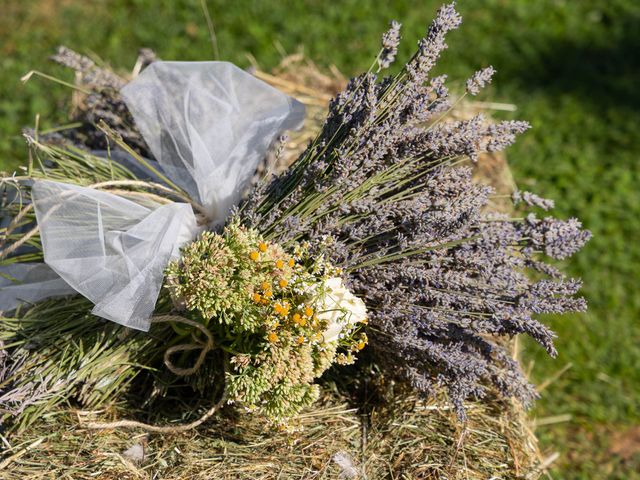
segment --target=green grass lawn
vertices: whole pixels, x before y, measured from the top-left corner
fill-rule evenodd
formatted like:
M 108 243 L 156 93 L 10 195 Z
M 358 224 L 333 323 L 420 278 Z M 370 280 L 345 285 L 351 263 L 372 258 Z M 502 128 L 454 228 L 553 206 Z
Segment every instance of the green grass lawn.
M 595 235 L 584 251 L 565 265 L 572 274 L 583 277 L 591 311 L 585 315 L 547 319 L 558 333 L 559 359 L 551 360 L 527 342 L 526 357 L 534 362 L 533 379 L 540 383 L 571 362 L 572 368 L 545 389 L 534 413 L 538 418 L 570 414 L 571 420 L 540 427 L 544 450 L 562 452 L 553 476 L 567 479 L 640 478 L 640 446 L 637 433 L 640 423 L 640 274 L 640 17 L 640 3 L 636 0 L 468 0 L 459 2 L 465 20 L 461 29 L 450 36 L 450 47 L 438 70 L 462 81 L 478 67 L 492 64 L 499 72 L 487 94 L 492 100 L 516 103 L 520 108 L 513 117 L 529 120 L 534 126 L 507 154 L 520 186 L 557 200 L 559 217 L 578 216 Z M 40 113 L 43 128 L 66 119 L 68 91 L 36 78 L 23 86 L 18 79 L 32 67 L 71 79 L 71 75 L 44 61 L 60 42 L 78 50 L 92 53 L 125 70 L 133 65 L 138 47 L 152 47 L 163 59 L 204 60 L 213 57 L 199 0 L 26 0 L 2 0 L 0 7 L 0 168 L 12 169 L 26 157 L 19 131 Z M 217 32 L 221 58 L 246 66 L 251 53 L 265 69 L 277 65 L 282 51 L 293 52 L 302 44 L 307 55 L 322 65 L 332 64 L 351 75 L 367 68 L 378 49 L 379 36 L 391 18 L 404 23 L 402 58 L 409 55 L 440 2 L 431 0 L 379 2 L 374 0 L 232 1 L 208 1 Z M 624 456 L 612 454 L 623 446 Z

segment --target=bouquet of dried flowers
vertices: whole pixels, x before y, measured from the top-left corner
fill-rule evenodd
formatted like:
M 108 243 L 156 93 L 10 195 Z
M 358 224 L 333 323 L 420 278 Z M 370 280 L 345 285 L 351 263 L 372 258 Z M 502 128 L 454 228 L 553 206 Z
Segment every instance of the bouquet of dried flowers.
M 139 391 L 147 392 L 146 408 L 162 398 L 219 398 L 216 407 L 229 400 L 282 425 L 312 403 L 319 393 L 315 380 L 334 364 L 350 364 L 369 342 L 372 359 L 386 376 L 409 382 L 418 391 L 428 395 L 436 385 L 445 385 L 460 417 L 464 417 L 464 399 L 483 396 L 489 385 L 528 404 L 536 395 L 498 338 L 526 332 L 554 356 L 553 334 L 535 315 L 585 310 L 585 300 L 575 296 L 581 282 L 567 278 L 546 260 L 567 258 L 581 248 L 591 235 L 574 219 L 566 221 L 530 214 L 519 218 L 489 213 L 486 207 L 494 196 L 492 188 L 473 183 L 468 163 L 481 153 L 503 150 L 530 126 L 524 121 L 490 122 L 478 115 L 470 120 L 451 120 L 447 113 L 466 95 L 476 95 L 495 73 L 490 66 L 467 80 L 465 94 L 453 101 L 443 77 L 430 74 L 445 46 L 445 36 L 462 22 L 453 4 L 441 8 L 415 53 L 397 75 L 379 78 L 380 72 L 395 61 L 401 26 L 393 21 L 370 71 L 353 79 L 333 101 L 321 131 L 293 165 L 281 175 L 260 180 L 220 224 L 211 226 L 182 248 L 166 267 L 148 335 L 93 317 L 90 302 L 80 297 L 46 300 L 18 307 L 13 315 L 3 317 L 0 332 L 0 411 L 11 425 L 25 425 L 56 404 L 75 401 L 92 408 Z M 1 256 L 7 269 L 43 259 L 43 249 L 34 220 L 30 188 L 34 179 L 58 180 L 111 191 L 142 203 L 168 203 L 189 196 L 152 164 L 154 154 L 138 132 L 120 128 L 131 123 L 129 113 L 109 81 L 92 93 L 99 105 L 108 91 L 113 99 L 97 130 L 87 137 L 114 149 L 105 157 L 78 147 L 78 132 L 30 138 L 34 160 L 23 177 L 4 177 L 5 211 L 13 217 L 5 226 Z M 512 202 L 547 210 L 554 204 L 531 193 L 515 191 Z M 107 426 L 145 426 L 137 422 L 116 422 Z M 217 408 L 188 426 L 199 424 Z
M 281 421 L 294 416 L 317 399 L 319 392 L 313 381 L 335 362 L 342 364 L 353 362 L 353 353 L 363 349 L 367 342 L 366 334 L 359 328 L 366 319 L 366 309 L 363 302 L 344 289 L 339 271 L 320 256 L 310 256 L 307 245 L 295 244 L 289 253 L 277 244 L 265 241 L 258 231 L 247 229 L 236 222 L 226 226 L 221 234 L 206 232 L 197 240 L 183 248 L 180 260 L 174 262 L 167 268 L 167 285 L 173 299 L 180 309 L 186 309 L 208 332 L 214 344 L 229 355 L 225 389 L 229 400 L 240 403 L 251 411 L 258 411 L 272 419 Z

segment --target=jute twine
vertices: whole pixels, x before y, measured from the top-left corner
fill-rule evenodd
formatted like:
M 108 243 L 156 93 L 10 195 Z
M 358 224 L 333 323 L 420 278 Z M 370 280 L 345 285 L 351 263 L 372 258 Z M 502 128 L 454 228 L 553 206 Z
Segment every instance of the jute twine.
M 178 376 L 188 376 L 197 372 L 202 365 L 207 354 L 215 348 L 213 338 L 210 331 L 200 323 L 177 315 L 162 315 L 151 318 L 152 323 L 175 322 L 193 327 L 203 333 L 206 338 L 205 342 L 194 339 L 194 342 L 177 345 L 168 348 L 164 355 L 164 364 L 171 372 Z M 160 426 L 133 420 L 122 420 L 110 422 L 88 422 L 83 425 L 90 429 L 104 429 L 137 428 L 150 432 L 171 434 L 184 432 L 198 427 L 220 410 L 226 401 L 226 395 L 224 389 L 220 399 L 206 412 L 199 418 L 192 422 L 185 424 Z M 193 366 L 189 368 L 177 367 L 171 360 L 171 356 L 177 352 L 190 351 L 199 349 L 200 353 Z

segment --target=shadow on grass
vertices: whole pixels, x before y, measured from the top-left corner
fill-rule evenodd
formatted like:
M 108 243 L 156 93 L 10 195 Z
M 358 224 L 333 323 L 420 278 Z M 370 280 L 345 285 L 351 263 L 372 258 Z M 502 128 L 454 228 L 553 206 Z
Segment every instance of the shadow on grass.
M 523 89 L 540 89 L 550 95 L 571 94 L 604 109 L 612 108 L 629 110 L 636 114 L 640 113 L 640 54 L 640 19 L 628 18 L 616 25 L 616 32 L 607 36 L 596 38 L 590 35 L 580 40 L 561 38 L 545 38 L 531 37 L 530 41 L 536 45 L 523 68 L 523 62 L 503 62 L 502 76 L 520 84 Z M 601 21 L 605 25 L 617 20 L 605 17 Z

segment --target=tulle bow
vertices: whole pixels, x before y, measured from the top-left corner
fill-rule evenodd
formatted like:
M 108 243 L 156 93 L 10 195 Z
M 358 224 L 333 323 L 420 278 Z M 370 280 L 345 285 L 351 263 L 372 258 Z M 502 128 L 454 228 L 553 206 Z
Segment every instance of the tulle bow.
M 163 281 L 163 272 L 170 261 L 178 257 L 180 247 L 197 236 L 204 227 L 197 219 L 190 203 L 181 203 L 147 206 L 98 189 L 38 179 L 31 190 L 46 263 L 54 273 L 41 264 L 14 266 L 12 271 L 22 282 L 16 284 L 0 279 L 0 310 L 10 310 L 21 300 L 32 302 L 53 296 L 79 292 L 94 303 L 93 314 L 133 328 L 147 331 Z M 258 164 L 275 138 L 283 131 L 300 126 L 305 115 L 302 104 L 227 62 L 155 62 L 122 89 L 121 93 L 139 129 L 165 176 L 200 206 L 210 228 L 222 224 L 233 206 L 238 203 Z

